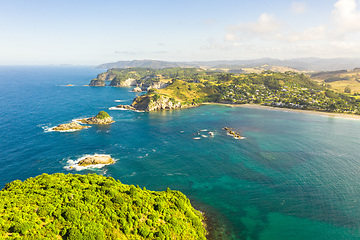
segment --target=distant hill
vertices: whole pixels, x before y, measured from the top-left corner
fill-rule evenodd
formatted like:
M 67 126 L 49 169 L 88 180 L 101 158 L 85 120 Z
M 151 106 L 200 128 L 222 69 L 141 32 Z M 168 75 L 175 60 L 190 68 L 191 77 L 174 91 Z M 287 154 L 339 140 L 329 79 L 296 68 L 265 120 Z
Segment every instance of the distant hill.
M 226 69 L 226 71 L 236 71 L 240 72 L 242 68 L 260 68 L 265 65 L 269 68 L 270 67 L 276 68 L 283 67 L 284 69 L 302 71 L 334 71 L 344 69 L 348 70 L 360 67 L 360 58 L 334 58 L 330 59 L 316 58 L 303 58 L 287 59 L 283 60 L 270 58 L 260 58 L 262 59 L 244 60 L 235 60 L 203 61 L 181 62 L 173 62 L 153 60 L 144 60 L 122 61 L 107 63 L 96 66 L 96 68 L 103 68 L 107 69 L 116 68 L 123 68 L 140 67 L 158 69 L 178 67 L 200 67 L 210 69 Z

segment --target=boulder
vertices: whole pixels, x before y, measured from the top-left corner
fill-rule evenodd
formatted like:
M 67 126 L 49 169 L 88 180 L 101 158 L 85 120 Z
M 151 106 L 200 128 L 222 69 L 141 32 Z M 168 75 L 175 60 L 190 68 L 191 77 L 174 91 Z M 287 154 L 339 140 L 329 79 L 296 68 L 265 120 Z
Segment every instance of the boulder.
M 97 155 L 93 156 L 87 157 L 81 160 L 77 165 L 81 166 L 85 166 L 101 164 L 113 164 L 114 162 L 114 160 L 109 156 L 98 156 Z

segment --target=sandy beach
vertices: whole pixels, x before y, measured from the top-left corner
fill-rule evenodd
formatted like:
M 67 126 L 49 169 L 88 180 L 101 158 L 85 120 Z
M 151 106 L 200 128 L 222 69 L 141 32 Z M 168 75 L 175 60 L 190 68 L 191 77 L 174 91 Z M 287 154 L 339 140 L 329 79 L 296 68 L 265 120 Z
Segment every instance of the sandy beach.
M 318 111 L 310 110 L 293 109 L 289 108 L 283 108 L 277 107 L 267 106 L 256 104 L 236 104 L 216 103 L 202 103 L 205 105 L 211 104 L 214 105 L 222 105 L 232 107 L 242 107 L 249 108 L 264 109 L 276 111 L 289 112 L 293 112 L 309 114 L 313 114 L 321 116 L 329 117 L 334 118 L 340 118 L 345 119 L 360 120 L 360 115 L 347 114 L 341 113 L 334 113 Z

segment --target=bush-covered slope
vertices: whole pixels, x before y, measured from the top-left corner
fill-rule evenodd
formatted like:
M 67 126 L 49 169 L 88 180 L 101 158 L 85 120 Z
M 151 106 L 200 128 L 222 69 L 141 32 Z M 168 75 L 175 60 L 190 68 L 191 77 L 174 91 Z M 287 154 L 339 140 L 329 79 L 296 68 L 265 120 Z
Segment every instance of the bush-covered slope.
M 200 213 L 193 208 L 185 195 L 180 192 L 168 189 L 163 192 L 151 191 L 130 185 L 125 185 L 115 179 L 94 174 L 85 175 L 59 174 L 50 175 L 45 174 L 23 181 L 17 180 L 7 184 L 0 194 L 0 237 L 11 239 L 116 239 L 205 239 L 205 230 L 201 221 L 202 217 Z

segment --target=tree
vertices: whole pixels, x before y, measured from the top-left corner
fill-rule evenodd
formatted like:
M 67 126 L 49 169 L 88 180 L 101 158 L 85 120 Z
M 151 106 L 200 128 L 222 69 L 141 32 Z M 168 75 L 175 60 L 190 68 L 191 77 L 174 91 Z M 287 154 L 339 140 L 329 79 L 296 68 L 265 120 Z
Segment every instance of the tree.
M 349 85 L 345 87 L 344 92 L 345 93 L 351 94 L 349 93 L 351 93 L 351 89 Z

